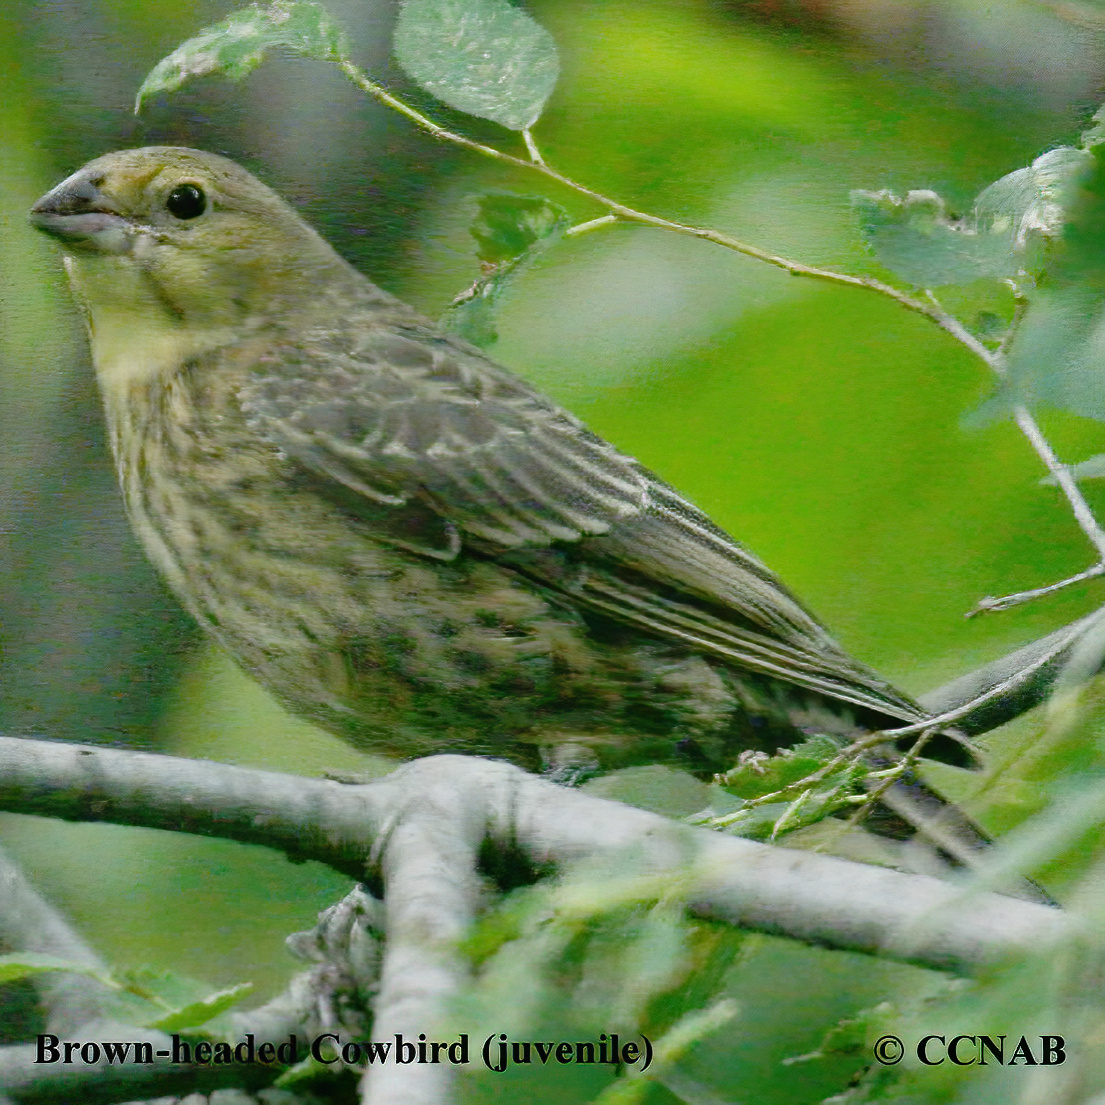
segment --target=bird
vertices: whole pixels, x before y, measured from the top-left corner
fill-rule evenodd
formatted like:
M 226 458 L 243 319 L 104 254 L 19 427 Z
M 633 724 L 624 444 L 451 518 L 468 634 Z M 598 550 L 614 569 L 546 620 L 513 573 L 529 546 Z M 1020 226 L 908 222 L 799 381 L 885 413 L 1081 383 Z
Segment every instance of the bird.
M 925 723 L 925 710 L 846 651 L 764 563 L 670 485 L 476 347 L 443 330 L 353 268 L 275 192 L 229 158 L 190 148 L 157 146 L 108 153 L 87 163 L 35 203 L 30 223 L 60 242 L 71 287 L 84 316 L 122 494 L 132 527 L 154 565 L 195 621 L 289 709 L 360 747 L 407 759 L 447 751 L 501 758 L 564 780 L 638 764 L 676 764 L 704 779 L 751 754 L 775 752 L 817 731 L 846 742 L 858 734 Z M 974 746 L 953 732 L 936 736 L 925 753 L 962 766 L 976 763 Z M 930 804 L 932 795 L 913 780 L 896 789 Z

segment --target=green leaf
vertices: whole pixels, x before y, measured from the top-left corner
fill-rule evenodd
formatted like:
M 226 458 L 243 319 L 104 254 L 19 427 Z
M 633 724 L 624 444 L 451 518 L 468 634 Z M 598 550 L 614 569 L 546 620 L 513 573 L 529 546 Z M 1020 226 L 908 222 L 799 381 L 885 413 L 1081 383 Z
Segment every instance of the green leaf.
M 911 191 L 902 199 L 890 192 L 853 192 L 853 203 L 860 217 L 862 233 L 882 264 L 916 286 L 927 287 L 969 283 L 982 278 L 1001 279 L 1038 271 L 1047 264 L 1048 244 L 1060 235 L 1068 198 L 1092 156 L 1087 150 L 1064 147 L 1047 152 L 1029 166 L 1006 175 L 980 193 L 967 217 L 951 220 L 943 200 L 932 191 Z
M 728 808 L 712 808 L 694 816 L 692 822 L 752 839 L 772 840 L 784 833 L 819 822 L 839 810 L 856 805 L 857 796 L 863 793 L 862 781 L 869 769 L 860 762 L 843 763 L 827 776 L 800 789 L 796 787 L 774 800 L 761 802 L 756 800 L 797 784 L 829 763 L 840 752 L 840 745 L 826 737 L 818 736 L 770 756 L 763 753 L 745 754 L 736 766 L 720 778 L 721 794 L 733 795 L 737 800 Z
M 851 197 L 860 219 L 863 236 L 882 264 L 915 286 L 932 287 L 970 282 L 984 277 L 999 278 L 1013 274 L 1019 267 L 1007 235 L 981 233 L 966 221 L 955 222 L 948 216 L 943 199 L 932 191 L 910 191 L 903 199 L 887 191 L 874 192 L 855 191 Z
M 1019 402 L 1060 407 L 1086 417 L 1105 419 L 1105 144 L 1098 144 L 1085 152 L 1084 168 L 1068 186 L 1065 221 L 1060 240 L 1050 251 L 1036 289 L 1030 293 L 1028 311 L 1012 343 L 1009 356 L 1009 398 Z
M 720 818 L 704 818 L 697 822 L 750 840 L 773 841 L 787 833 L 819 823 L 842 809 L 855 808 L 858 775 L 854 772 L 842 772 L 829 777 L 816 788 L 801 792 L 794 800 L 744 806 Z
M 975 202 L 972 219 L 976 231 L 1007 242 L 1014 257 L 1019 259 L 1022 268 L 1034 271 L 1047 261 L 1046 243 L 1061 236 L 1067 206 L 1080 178 L 1093 159 L 1087 150 L 1070 147 L 1061 147 L 1044 153 L 1029 166 L 1006 175 L 980 193 Z
M 477 245 L 477 256 L 484 264 L 497 265 L 518 260 L 536 245 L 561 232 L 567 224 L 567 213 L 563 208 L 542 197 L 501 192 L 492 192 L 477 198 L 478 212 L 469 230 Z
M 309 1053 L 306 1057 L 283 1072 L 272 1084 L 275 1089 L 294 1093 L 301 1085 L 307 1087 L 312 1082 L 326 1078 L 331 1070 L 330 1066 L 315 1059 Z M 318 1100 L 304 1096 L 303 1098 L 298 1097 L 280 1098 L 274 1100 L 294 1102 Z
M 473 285 L 456 298 L 441 320 L 442 327 L 477 346 L 486 348 L 497 340 L 495 317 L 499 297 L 510 282 L 531 263 L 542 250 L 561 234 L 568 224 L 567 211 L 543 197 L 496 192 L 477 198 L 477 212 L 470 229 L 483 272 Z
M 487 349 L 497 341 L 499 336 L 495 321 L 498 297 L 502 289 L 502 282 L 499 277 L 493 276 L 477 281 L 453 301 L 439 320 L 439 325 L 450 334 L 482 349 Z
M 864 1060 L 869 1053 L 869 1039 L 875 1031 L 884 1026 L 895 1011 L 892 1003 L 884 1002 L 872 1008 L 863 1009 L 853 1016 L 840 1020 L 827 1030 L 818 1048 L 811 1052 L 782 1059 L 783 1065 L 787 1066 L 820 1060 L 833 1056 L 842 1056 Z
M 1081 146 L 1087 149 L 1105 140 L 1105 106 L 1101 106 L 1095 113 L 1092 118 L 1093 125 L 1081 134 Z
M 110 988 L 117 988 L 118 984 L 112 979 L 108 973 L 89 966 L 73 962 L 54 956 L 29 952 L 0 955 L 0 984 L 12 982 L 46 972 L 65 971 L 79 974 L 99 980 Z
M 828 738 L 814 737 L 789 749 L 783 749 L 771 757 L 763 753 L 744 754 L 737 765 L 724 775 L 721 781 L 727 791 L 742 799 L 757 798 L 797 782 L 816 771 L 839 753 L 840 747 Z
M 253 988 L 252 983 L 243 983 L 222 991 L 212 992 L 206 983 L 169 971 L 158 971 L 149 967 L 140 967 L 125 971 L 118 979 L 129 993 L 151 1005 L 152 1009 L 149 1015 L 135 1022 L 147 1027 L 175 1030 L 194 1027 L 204 1024 L 244 998 Z
M 306 57 L 329 61 L 342 61 L 348 53 L 344 34 L 322 6 L 310 0 L 276 0 L 268 6 L 254 4 L 203 30 L 160 61 L 145 79 L 137 95 L 135 109 L 137 114 L 148 96 L 174 91 L 195 77 L 217 73 L 237 81 L 259 65 L 270 48 L 283 48 Z
M 211 993 L 199 1000 L 191 1002 L 176 1010 L 150 1023 L 147 1027 L 170 1031 L 176 1031 L 197 1027 L 204 1024 L 241 1001 L 254 990 L 253 983 L 242 983 L 228 989 Z
M 514 130 L 526 130 L 536 122 L 558 78 L 557 50 L 551 36 L 531 17 L 505 0 L 403 0 L 393 41 L 395 56 L 405 71 L 423 88 L 448 105 L 468 114 L 488 119 Z
M 652 1067 L 647 1071 L 633 1069 L 622 1078 L 606 1087 L 593 1101 L 591 1105 L 637 1105 L 648 1097 L 648 1084 L 655 1080 L 667 1086 L 671 1068 L 693 1047 L 733 1020 L 741 1010 L 733 999 L 722 998 L 706 1008 L 688 1012 L 656 1042 Z M 680 1100 L 693 1101 L 693 1097 L 681 1095 Z M 682 1079 L 678 1079 L 674 1084 L 678 1087 Z M 711 1093 L 710 1100 L 718 1100 Z

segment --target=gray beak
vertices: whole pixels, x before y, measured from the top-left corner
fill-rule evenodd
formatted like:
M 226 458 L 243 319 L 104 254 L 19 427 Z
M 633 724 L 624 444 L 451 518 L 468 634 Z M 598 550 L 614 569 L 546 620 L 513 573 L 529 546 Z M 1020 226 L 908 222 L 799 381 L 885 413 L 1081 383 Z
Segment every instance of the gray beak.
M 81 170 L 61 183 L 35 203 L 30 212 L 30 225 L 61 240 L 66 246 L 109 253 L 124 253 L 130 246 L 131 224 L 100 191 L 101 177 L 90 176 Z

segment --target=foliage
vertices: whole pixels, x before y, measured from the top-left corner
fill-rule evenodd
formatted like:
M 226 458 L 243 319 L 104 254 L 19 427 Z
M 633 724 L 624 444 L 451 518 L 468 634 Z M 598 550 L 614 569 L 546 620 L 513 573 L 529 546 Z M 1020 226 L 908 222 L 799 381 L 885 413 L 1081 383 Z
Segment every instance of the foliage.
M 566 227 L 569 220 L 564 209 L 544 198 L 503 192 L 486 194 L 476 199 L 478 211 L 469 231 L 476 244 L 476 254 L 481 266 L 481 275 L 470 287 L 456 297 L 441 320 L 443 327 L 476 345 L 487 347 L 498 338 L 494 318 L 500 296 L 525 267 L 533 263 L 545 247 L 553 243 Z
M 173 1032 L 195 1029 L 208 1024 L 247 997 L 254 988 L 248 983 L 213 992 L 201 982 L 166 971 L 155 971 L 149 968 L 113 972 L 76 963 L 50 955 L 21 952 L 0 956 L 0 984 L 26 979 L 50 972 L 77 974 L 94 980 L 113 993 L 116 1016 L 124 1023 Z
M 407 73 L 427 91 L 450 106 L 468 114 L 492 120 L 514 130 L 525 130 L 535 125 L 555 85 L 559 66 L 553 37 L 529 15 L 506 0 L 403 0 L 394 38 L 395 56 Z
M 324 9 L 312 0 L 278 0 L 266 8 L 256 4 L 237 12 L 184 43 L 161 61 L 149 74 L 137 93 L 136 112 L 148 98 L 159 93 L 172 93 L 194 78 L 216 73 L 237 81 L 258 67 L 270 49 L 283 48 L 320 60 L 339 60 L 345 56 L 347 49 L 343 35 Z

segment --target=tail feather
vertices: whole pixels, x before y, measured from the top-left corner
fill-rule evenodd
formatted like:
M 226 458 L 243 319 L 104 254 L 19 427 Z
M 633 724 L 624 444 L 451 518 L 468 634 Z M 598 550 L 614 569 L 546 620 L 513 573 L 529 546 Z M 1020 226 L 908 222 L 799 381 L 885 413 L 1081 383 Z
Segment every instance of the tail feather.
M 866 824 L 873 832 L 895 839 L 913 841 L 936 853 L 946 868 L 953 870 L 977 870 L 983 865 L 984 858 L 993 846 L 991 839 L 958 807 L 942 798 L 914 776 L 908 775 L 882 792 Z M 1022 876 L 1003 889 L 1011 896 L 1024 900 L 1053 906 L 1057 904 L 1045 890 L 1030 880 Z

